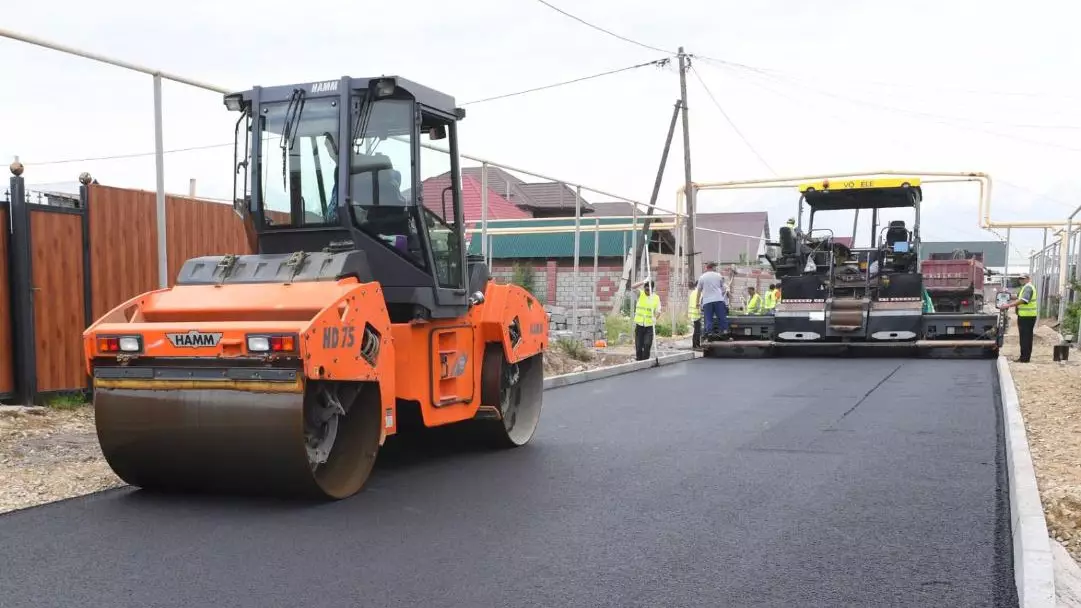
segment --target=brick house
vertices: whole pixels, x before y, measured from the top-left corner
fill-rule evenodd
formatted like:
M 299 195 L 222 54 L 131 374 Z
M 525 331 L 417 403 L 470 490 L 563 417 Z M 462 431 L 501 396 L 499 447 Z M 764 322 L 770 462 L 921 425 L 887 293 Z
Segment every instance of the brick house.
M 702 213 L 696 214 L 696 226 L 701 229 L 697 231 L 695 238 L 695 248 L 701 254 L 700 261 L 716 261 L 722 264 L 750 263 L 766 252 L 765 239 L 776 240 L 776 235 L 770 235 L 768 214 L 763 211 L 748 212 Z M 624 202 L 605 202 L 593 204 L 594 212 L 596 216 L 632 216 L 632 205 Z M 640 211 L 637 217 L 641 218 L 645 215 Z M 734 234 L 723 234 L 714 231 L 721 231 Z
M 502 235 L 489 235 L 492 274 L 499 280 L 510 282 L 515 278 L 515 268 L 532 270 L 532 291 L 548 305 L 574 306 L 574 231 L 575 191 L 559 182 L 529 183 L 500 168 L 488 167 L 489 228 L 523 228 L 533 226 L 559 226 L 567 228 L 567 232 Z M 578 307 L 590 308 L 595 297 L 600 311 L 611 311 L 632 242 L 632 230 L 600 232 L 596 240 L 591 227 L 595 224 L 630 224 L 633 213 L 631 204 L 623 202 L 593 203 L 581 200 L 582 226 L 579 248 Z M 764 212 L 698 214 L 698 226 L 733 233 L 729 235 L 700 230 L 696 239 L 696 249 L 703 253 L 702 259 L 731 264 L 757 259 L 765 250 L 763 238 L 769 236 L 768 215 Z M 670 230 L 650 230 L 648 236 L 651 266 L 662 300 L 667 301 L 675 250 L 675 236 Z M 462 168 L 464 215 L 468 230 L 468 253 L 480 255 L 480 167 Z M 424 187 L 426 206 L 439 205 L 441 190 L 450 184 L 445 174 L 425 181 Z M 755 271 L 752 285 L 770 279 Z M 595 240 L 597 274 L 593 273 Z M 745 276 L 735 281 L 742 288 Z
M 549 218 L 544 220 L 524 222 L 498 222 L 499 227 L 556 226 L 567 228 L 566 232 L 533 234 L 492 235 L 490 252 L 492 275 L 499 280 L 509 282 L 515 278 L 516 268 L 532 270 L 533 280 L 529 287 L 546 305 L 573 306 L 575 294 L 574 271 L 574 218 Z M 609 311 L 624 271 L 626 252 L 630 250 L 633 238 L 641 238 L 641 232 L 632 237 L 633 230 L 593 231 L 589 228 L 597 223 L 602 225 L 624 224 L 624 220 L 616 219 L 590 218 L 582 223 L 579 246 L 578 307 L 591 308 L 596 297 L 598 310 Z M 660 295 L 666 299 L 673 251 L 672 235 L 667 231 L 651 231 L 649 235 L 651 265 Z M 470 255 L 480 255 L 480 238 L 472 238 L 468 251 Z M 479 229 L 479 221 L 469 227 Z M 598 271 L 594 277 L 594 264 Z
M 571 217 L 575 216 L 576 192 L 564 184 L 555 182 L 529 183 L 500 168 L 489 166 L 487 178 L 490 195 L 494 193 L 528 213 L 529 217 L 539 218 L 546 217 Z M 479 182 L 482 172 L 480 167 L 461 168 L 463 179 L 469 177 Z M 583 196 L 581 210 L 583 216 L 593 213 L 593 207 Z
M 566 228 L 566 232 L 502 235 L 490 235 L 492 275 L 498 280 L 509 282 L 515 278 L 516 268 L 532 270 L 531 291 L 548 305 L 574 306 L 574 241 L 575 191 L 563 184 L 552 182 L 529 183 L 500 168 L 488 167 L 488 212 L 489 228 L 524 228 L 534 226 L 555 226 Z M 582 224 L 579 252 L 579 308 L 591 308 L 595 296 L 599 310 L 610 310 L 633 238 L 641 239 L 641 231 L 632 238 L 632 231 L 600 231 L 596 257 L 597 277 L 593 274 L 595 237 L 591 227 L 595 222 L 593 205 L 583 197 L 581 202 Z M 479 232 L 481 225 L 481 169 L 477 167 L 462 168 L 463 214 L 468 232 L 466 238 L 469 255 L 479 255 L 481 251 Z M 662 298 L 666 294 L 674 240 L 669 231 L 650 231 L 649 237 L 652 266 Z M 442 190 L 449 185 L 448 173 L 423 181 L 425 205 L 441 214 Z M 624 224 L 630 221 L 601 219 L 604 224 Z

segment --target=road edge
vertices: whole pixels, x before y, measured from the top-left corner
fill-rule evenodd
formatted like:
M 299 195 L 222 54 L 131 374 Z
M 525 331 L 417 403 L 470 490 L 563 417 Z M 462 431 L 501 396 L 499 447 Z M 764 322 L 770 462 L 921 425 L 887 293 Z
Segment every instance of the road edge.
M 640 361 L 636 361 L 550 377 L 544 379 L 544 390 L 549 390 L 595 380 L 604 379 L 633 372 L 690 360 L 697 357 L 698 353 L 694 351 L 689 351 Z
M 1050 539 L 1039 491 L 1017 390 L 1006 358 L 1000 354 L 996 363 L 1000 389 L 1004 423 L 1009 493 L 1014 575 L 1020 608 L 1053 608 L 1057 605 L 1054 572 L 1054 562 Z

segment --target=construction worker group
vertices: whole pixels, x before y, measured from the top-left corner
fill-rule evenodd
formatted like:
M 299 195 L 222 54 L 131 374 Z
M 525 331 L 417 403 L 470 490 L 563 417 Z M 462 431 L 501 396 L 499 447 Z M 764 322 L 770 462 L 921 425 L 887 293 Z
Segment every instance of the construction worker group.
M 695 281 L 689 282 L 688 317 L 693 326 L 692 348 L 700 348 L 703 338 L 713 341 L 730 339 L 728 332 L 731 297 L 729 286 L 722 274 L 717 271 L 717 262 L 708 262 L 704 273 Z M 655 289 L 653 280 L 647 279 L 633 283 L 632 288 L 638 291 L 633 313 L 635 357 L 639 361 L 648 359 L 652 350 L 655 326 L 661 311 L 661 300 Z M 759 294 L 755 287 L 747 287 L 748 300 L 745 309 L 746 314 L 757 315 L 772 315 L 782 296 L 778 284 L 770 284 L 764 294 Z
M 688 318 L 693 322 L 692 344 L 693 348 L 700 348 L 703 337 L 713 341 L 728 339 L 728 318 L 731 307 L 731 294 L 726 280 L 717 270 L 717 263 L 711 262 L 706 264 L 706 271 L 694 282 L 689 283 L 690 292 L 688 300 Z M 781 296 L 778 285 L 770 283 L 763 297 L 753 286 L 747 288 L 748 299 L 745 312 L 752 315 L 773 314 Z

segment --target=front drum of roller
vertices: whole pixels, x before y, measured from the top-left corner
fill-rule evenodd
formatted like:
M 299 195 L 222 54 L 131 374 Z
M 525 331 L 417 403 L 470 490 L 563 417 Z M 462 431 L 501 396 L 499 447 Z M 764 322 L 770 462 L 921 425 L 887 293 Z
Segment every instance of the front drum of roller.
M 149 490 L 272 495 L 340 499 L 358 492 L 370 474 L 378 449 L 382 422 L 377 388 L 373 387 L 337 391 L 326 383 L 310 383 L 305 393 L 262 392 L 222 389 L 155 390 L 99 389 L 94 392 L 95 422 L 101 451 L 114 472 L 128 484 Z M 341 400 L 327 395 L 349 395 L 344 406 Z

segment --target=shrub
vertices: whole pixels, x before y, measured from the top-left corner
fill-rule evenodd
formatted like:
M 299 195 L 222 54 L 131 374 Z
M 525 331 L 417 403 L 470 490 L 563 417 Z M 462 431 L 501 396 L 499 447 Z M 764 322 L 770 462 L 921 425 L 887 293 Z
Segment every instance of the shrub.
M 512 283 L 521 287 L 535 296 L 535 274 L 534 269 L 530 265 L 515 263 L 513 267 Z
M 617 344 L 623 341 L 628 341 L 633 340 L 633 325 L 632 321 L 629 317 L 616 313 L 608 315 L 605 319 L 605 326 L 606 338 L 609 344 Z
M 58 410 L 73 410 L 81 408 L 88 405 L 88 400 L 84 395 L 75 393 L 66 393 L 54 395 L 48 398 L 45 403 L 47 407 Z
M 1065 312 L 1062 325 L 1059 329 L 1059 333 L 1063 335 L 1077 335 L 1079 324 L 1079 320 L 1081 320 L 1081 300 L 1076 300 L 1066 305 Z M 1071 281 L 1071 288 L 1075 294 L 1081 292 L 1081 283 L 1075 281 Z
M 675 325 L 675 335 L 680 336 L 686 335 L 690 333 L 690 324 L 685 310 L 681 310 L 675 313 L 671 310 L 667 310 L 662 312 L 661 318 L 657 320 L 657 336 L 670 337 L 673 335 L 673 320 Z
M 559 338 L 556 344 L 557 348 L 571 358 L 578 361 L 587 362 L 593 360 L 593 353 L 581 342 L 577 340 L 569 338 Z

